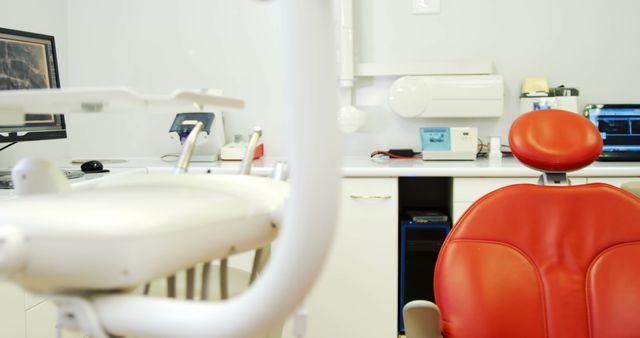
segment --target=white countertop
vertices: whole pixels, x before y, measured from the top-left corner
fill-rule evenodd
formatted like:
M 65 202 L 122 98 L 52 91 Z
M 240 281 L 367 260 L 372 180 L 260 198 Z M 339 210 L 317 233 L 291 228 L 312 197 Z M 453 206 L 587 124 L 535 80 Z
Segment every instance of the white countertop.
M 381 163 L 374 162 L 367 157 L 360 158 L 346 158 L 343 164 L 343 172 L 345 176 L 432 176 L 455 177 L 538 177 L 540 172 L 526 167 L 514 158 L 504 158 L 496 162 L 485 159 L 479 159 L 475 161 L 433 161 L 411 160 L 391 160 Z M 640 176 L 640 162 L 596 162 L 588 167 L 572 173 L 569 176 L 578 177 L 599 177 L 622 176 Z
M 400 160 L 392 159 L 382 162 L 375 162 L 366 156 L 355 156 L 351 157 L 344 157 L 341 164 L 343 176 L 348 177 L 384 177 L 417 176 L 466 177 L 538 177 L 540 173 L 524 166 L 514 158 L 505 158 L 497 162 L 492 162 L 486 159 L 481 159 L 474 161 L 440 161 Z M 572 177 L 619 177 L 640 176 L 640 162 L 596 162 L 587 168 L 571 173 Z M 151 158 L 127 158 L 126 162 L 114 164 L 104 163 L 105 169 L 146 168 L 149 173 L 160 172 L 171 172 L 175 163 Z M 240 162 L 220 162 L 200 162 L 192 163 L 189 171 L 193 173 L 235 174 L 238 170 Z M 254 161 L 252 174 L 268 176 L 277 162 L 287 160 L 283 158 L 268 157 Z M 57 164 L 65 168 L 79 168 L 79 165 L 71 165 L 71 161 L 62 161 Z
M 491 162 L 485 158 L 474 161 L 443 161 L 397 160 L 393 159 L 382 162 L 375 162 L 365 156 L 343 157 L 341 166 L 344 177 L 414 177 L 419 176 L 450 177 L 538 177 L 540 173 L 524 166 L 514 158 L 505 158 L 498 162 Z M 596 162 L 588 167 L 570 174 L 573 177 L 640 177 L 640 162 Z M 127 158 L 121 163 L 110 163 L 104 160 L 104 167 L 114 173 L 171 173 L 175 163 L 163 161 L 159 158 Z M 188 172 L 198 174 L 236 174 L 239 169 L 240 161 L 225 162 L 193 162 Z M 252 170 L 252 175 L 269 176 L 277 162 L 286 160 L 285 158 L 267 157 L 255 161 Z M 79 170 L 79 164 L 72 164 L 70 160 L 62 160 L 55 163 L 62 169 L 72 169 Z M 105 174 L 86 174 L 83 178 L 71 180 L 77 182 L 98 178 Z M 13 195 L 13 191 L 0 189 L 0 198 L 5 198 Z

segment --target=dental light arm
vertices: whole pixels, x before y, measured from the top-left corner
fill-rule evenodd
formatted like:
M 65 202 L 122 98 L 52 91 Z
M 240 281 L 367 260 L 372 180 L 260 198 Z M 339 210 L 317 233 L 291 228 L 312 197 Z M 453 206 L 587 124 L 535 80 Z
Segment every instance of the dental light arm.
M 97 194 L 90 189 L 62 194 L 27 196 L 26 202 L 0 206 L 4 213 L 15 217 L 3 221 L 16 226 L 5 228 L 13 260 L 8 269 L 0 271 L 29 289 L 49 293 L 61 310 L 62 324 L 72 326 L 76 325 L 96 338 L 116 336 L 157 337 L 255 337 L 269 330 L 295 311 L 311 288 L 323 265 L 332 238 L 336 215 L 339 168 L 337 153 L 338 136 L 334 114 L 337 104 L 330 10 L 330 0 L 282 0 L 274 4 L 280 6 L 284 47 L 288 101 L 291 179 L 284 217 L 281 213 L 285 194 L 280 191 L 286 183 L 264 178 L 241 176 L 228 177 L 177 175 L 135 177 L 119 180 L 105 180 Z M 274 225 L 279 230 L 279 243 L 263 273 L 245 293 L 222 303 L 212 303 L 153 298 L 127 294 L 123 291 L 134 285 L 188 268 L 207 259 L 220 258 L 234 252 L 261 247 L 274 238 Z M 103 228 L 97 220 L 90 228 L 79 222 L 78 209 L 83 215 L 106 215 Z M 26 214 L 27 207 L 47 209 L 54 214 Z M 31 233 L 40 233 L 41 243 L 30 238 L 29 247 L 22 243 Z M 99 195 L 107 205 L 91 203 Z M 158 205 L 139 202 L 148 198 Z M 91 255 L 73 254 L 83 252 L 104 253 Z M 316 140 L 323 140 L 323 147 L 317 147 Z M 85 208 L 72 209 L 74 204 Z M 58 234 L 59 242 L 51 238 Z M 105 275 L 93 275 L 96 270 Z
M 290 160 L 292 172 L 290 197 L 279 244 L 263 274 L 247 292 L 224 303 L 214 304 L 124 296 L 107 296 L 94 298 L 93 304 L 106 331 L 118 335 L 135 335 L 145 337 L 253 337 L 269 330 L 274 324 L 282 321 L 298 307 L 312 286 L 323 265 L 332 237 L 336 214 L 336 202 L 338 171 L 338 160 L 335 155 L 338 137 L 334 114 L 337 105 L 336 100 L 331 35 L 330 2 L 325 0 L 281 0 L 285 39 L 289 46 L 287 58 L 288 112 L 292 126 L 289 130 Z M 322 147 L 314 147 L 314 140 L 330 142 Z M 309 153 L 310 148 L 317 150 Z M 317 158 L 327 159 L 320 162 Z

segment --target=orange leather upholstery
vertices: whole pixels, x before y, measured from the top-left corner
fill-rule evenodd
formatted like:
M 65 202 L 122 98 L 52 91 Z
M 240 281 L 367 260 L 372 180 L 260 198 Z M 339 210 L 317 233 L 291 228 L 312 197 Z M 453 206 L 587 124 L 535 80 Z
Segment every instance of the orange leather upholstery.
M 603 144 L 599 131 L 589 120 L 577 114 L 562 110 L 550 109 L 530 112 L 522 115 L 512 124 L 509 137 L 509 144 L 513 153 L 526 165 L 547 172 L 564 172 L 576 170 L 591 164 L 600 154 Z
M 487 195 L 475 203 L 459 221 L 443 246 L 435 271 L 435 289 L 436 301 L 441 310 L 445 337 L 503 338 L 524 337 L 580 337 L 603 338 L 640 337 L 640 319 L 637 315 L 640 299 L 640 201 L 629 193 L 605 184 L 592 184 L 567 187 L 546 187 L 526 184 L 505 187 Z
M 502 188 L 486 195 L 469 208 L 456 225 L 443 245 L 435 270 L 435 297 L 441 311 L 444 336 L 450 338 L 520 338 L 533 337 L 566 338 L 570 337 L 609 338 L 640 337 L 640 318 L 637 314 L 640 306 L 640 199 L 629 193 L 607 184 L 591 184 L 572 186 L 544 186 L 522 184 Z M 534 137 L 539 131 L 530 132 L 525 124 L 512 132 L 526 132 L 532 139 L 519 143 L 526 151 L 516 147 L 516 156 L 524 154 L 529 164 L 539 165 L 545 170 L 583 167 L 593 151 L 592 132 L 582 132 L 590 128 L 579 121 L 577 127 L 573 124 L 552 127 L 546 132 L 557 132 L 562 129 L 585 136 L 590 150 L 570 154 L 562 147 L 572 149 L 579 140 L 572 136 L 554 143 L 542 136 L 540 140 Z M 546 115 L 546 111 L 533 116 L 533 121 Z M 521 140 L 527 137 L 516 136 L 509 139 Z

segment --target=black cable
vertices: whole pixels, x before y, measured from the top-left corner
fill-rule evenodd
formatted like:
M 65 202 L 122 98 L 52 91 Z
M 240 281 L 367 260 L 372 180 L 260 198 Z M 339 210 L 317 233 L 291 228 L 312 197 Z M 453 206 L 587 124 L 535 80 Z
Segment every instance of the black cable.
M 411 160 L 421 158 L 418 156 L 416 156 L 416 152 L 410 151 L 415 155 L 411 156 L 403 156 L 397 155 L 397 154 L 390 151 L 377 150 L 377 151 L 372 152 L 370 156 L 372 158 L 376 155 L 385 155 L 389 157 L 390 158 L 394 159 Z
M 484 154 L 483 151 L 484 148 L 488 146 L 484 144 L 480 138 L 478 138 L 478 146 L 476 154 L 476 157 L 479 157 Z
M 18 143 L 17 141 L 15 142 L 9 143 L 9 144 L 1 148 L 0 149 L 1 152 L 3 150 L 10 147 L 11 146 L 16 145 L 14 144 Z

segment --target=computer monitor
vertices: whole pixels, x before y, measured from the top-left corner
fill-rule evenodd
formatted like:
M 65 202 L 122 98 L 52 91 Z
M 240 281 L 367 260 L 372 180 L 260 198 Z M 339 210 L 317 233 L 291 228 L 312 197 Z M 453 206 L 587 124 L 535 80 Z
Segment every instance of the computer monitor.
M 600 161 L 640 161 L 640 104 L 592 104 L 586 106 L 584 114 L 599 129 L 603 142 L 603 147 L 602 152 L 598 159 Z
M 60 84 L 54 37 L 52 36 L 2 28 L 0 28 L 0 90 L 59 88 Z M 66 138 L 66 130 L 64 116 L 60 114 L 53 113 L 49 114 L 26 114 L 24 125 L 0 125 L 0 143 L 5 143 Z

